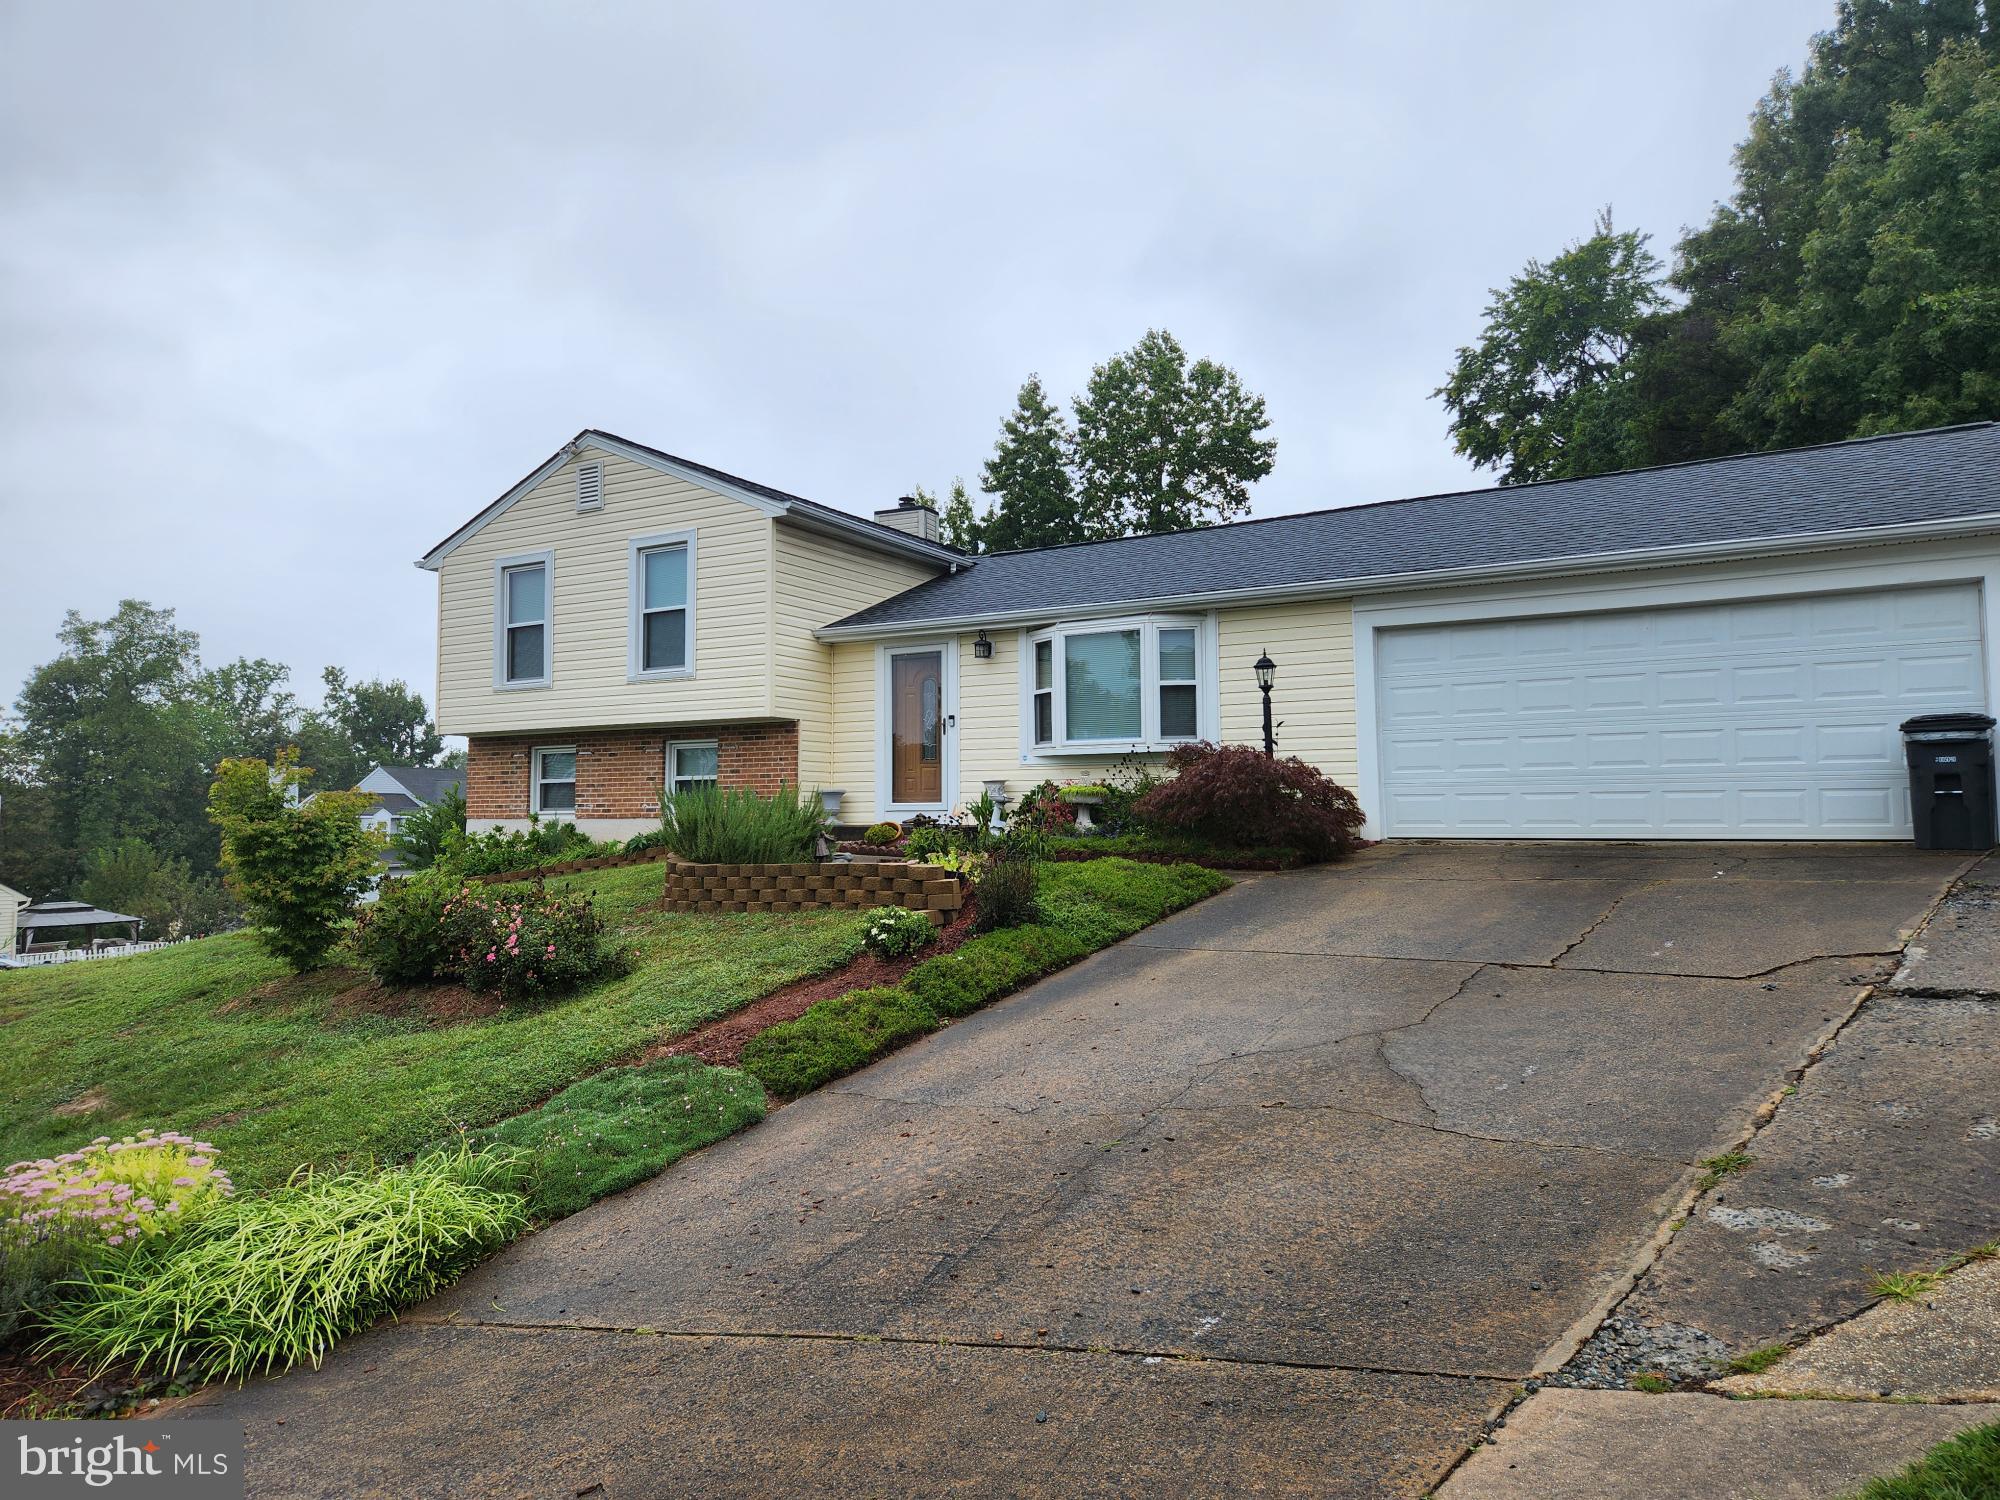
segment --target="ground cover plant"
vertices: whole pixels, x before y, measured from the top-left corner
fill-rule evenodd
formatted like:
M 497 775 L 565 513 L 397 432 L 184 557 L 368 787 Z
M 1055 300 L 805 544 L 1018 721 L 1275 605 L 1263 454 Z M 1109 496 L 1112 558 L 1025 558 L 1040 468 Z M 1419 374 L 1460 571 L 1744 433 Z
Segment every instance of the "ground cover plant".
M 700 787 L 662 795 L 663 833 L 668 848 L 693 863 L 795 863 L 813 859 L 816 844 L 827 828 L 827 816 L 818 794 L 802 797 L 796 788 L 781 787 L 775 795 L 765 798 L 748 789 Z
M 475 1149 L 497 1148 L 517 1161 L 517 1182 L 535 1219 L 550 1220 L 572 1214 L 599 1198 L 648 1179 L 684 1155 L 760 1120 L 766 1110 L 763 1088 L 733 1069 L 713 1068 L 686 1057 L 666 1057 L 637 1067 L 608 1069 L 576 1083 L 534 1109 L 471 1135 L 467 1142 Z
M 304 1176 L 280 1189 L 232 1198 L 171 1236 L 142 1240 L 126 1254 L 93 1261 L 45 1315 L 45 1350 L 102 1368 L 125 1362 L 140 1372 L 236 1379 L 320 1358 L 337 1339 L 439 1290 L 525 1226 L 525 1200 L 504 1184 L 512 1165 L 503 1158 L 460 1150 L 377 1171 Z
M 769 1028 L 743 1046 L 742 1067 L 775 1095 L 793 1097 L 853 1070 L 883 1054 L 1228 885 L 1226 877 L 1201 867 L 1152 865 L 1109 859 L 1043 867 L 1037 899 L 1042 922 L 999 929 L 974 937 L 953 952 L 919 963 L 896 987 L 859 990 L 816 1003 L 796 1019 Z
M 912 911 L 899 906 L 885 906 L 872 909 L 867 913 L 864 940 L 867 951 L 879 958 L 890 959 L 907 956 L 932 942 L 938 930 L 928 913 Z
M 379 990 L 353 969 L 329 968 L 296 978 L 245 934 L 229 934 L 123 960 L 0 973 L 0 1162 L 50 1156 L 143 1121 L 215 1142 L 240 1187 L 273 1187 L 298 1167 L 401 1160 L 462 1128 L 479 1128 L 532 1107 L 580 1079 L 710 1021 L 792 981 L 839 967 L 862 952 L 863 912 L 832 910 L 782 914 L 663 914 L 659 865 L 636 865 L 550 879 L 552 894 L 589 894 L 614 938 L 637 955 L 632 971 L 540 1006 L 438 1024 L 421 1005 L 383 1008 Z

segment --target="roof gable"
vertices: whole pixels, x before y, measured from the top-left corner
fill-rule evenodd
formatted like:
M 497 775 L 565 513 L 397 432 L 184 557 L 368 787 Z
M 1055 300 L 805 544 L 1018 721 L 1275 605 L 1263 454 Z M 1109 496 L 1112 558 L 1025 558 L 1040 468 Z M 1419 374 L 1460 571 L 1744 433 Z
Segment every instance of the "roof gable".
M 970 564 L 956 551 L 832 507 L 800 497 L 595 429 L 584 429 L 516 484 L 418 560 L 417 566 L 434 572 L 452 552 L 572 460 L 591 450 L 622 457 L 737 501 L 773 519 L 785 519 L 837 534 L 862 546 L 931 562 L 943 568 Z

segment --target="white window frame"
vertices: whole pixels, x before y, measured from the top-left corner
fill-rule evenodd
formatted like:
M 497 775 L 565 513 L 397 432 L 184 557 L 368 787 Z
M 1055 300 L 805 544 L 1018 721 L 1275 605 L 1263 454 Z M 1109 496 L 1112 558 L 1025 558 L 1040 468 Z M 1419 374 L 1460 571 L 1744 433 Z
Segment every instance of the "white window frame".
M 1026 738 L 1030 744 L 1039 747 L 1053 747 L 1056 721 L 1054 706 L 1056 684 L 1054 661 L 1059 643 L 1050 636 L 1044 635 L 1024 642 L 1024 651 L 1027 657 L 1027 685 Z M 1043 645 L 1049 648 L 1051 666 L 1049 687 L 1044 688 L 1039 685 L 1037 674 L 1040 652 Z M 1038 700 L 1045 692 L 1049 698 L 1050 739 L 1044 740 L 1039 735 L 1040 707 Z
M 541 805 L 542 789 L 546 779 L 542 774 L 542 763 L 544 755 L 560 753 L 575 757 L 577 753 L 574 746 L 564 745 L 533 746 L 530 758 L 530 777 L 529 800 L 531 814 L 539 818 L 574 821 L 577 814 L 576 808 L 560 809 L 546 809 Z M 578 784 L 577 772 L 581 767 L 573 761 L 573 773 L 570 783 L 574 789 Z M 573 805 L 577 799 L 573 794 Z
M 669 797 L 679 789 L 677 782 L 682 779 L 700 779 L 678 777 L 675 770 L 677 752 L 684 749 L 709 749 L 718 751 L 717 782 L 719 787 L 719 742 L 714 739 L 671 740 L 665 745 L 664 764 L 664 786 Z
M 877 738 L 877 807 L 881 818 L 896 819 L 919 813 L 938 814 L 952 809 L 959 784 L 958 738 L 959 648 L 956 636 L 931 640 L 915 640 L 879 645 L 876 654 Z M 893 657 L 908 654 L 928 654 L 934 652 L 941 654 L 940 753 L 940 798 L 932 803 L 897 802 L 893 797 Z
M 1164 752 L 1180 744 L 1219 737 L 1218 636 L 1214 615 L 1158 615 L 1079 619 L 1022 631 L 1021 653 L 1021 745 L 1025 762 L 1057 757 L 1102 756 Z M 1067 736 L 1065 637 L 1138 630 L 1141 649 L 1141 735 L 1131 740 L 1072 740 Z M 1159 632 L 1176 629 L 1195 630 L 1197 726 L 1194 737 L 1166 739 L 1160 732 Z M 1035 742 L 1034 651 L 1044 640 L 1051 644 L 1053 741 Z
M 697 532 L 689 529 L 631 538 L 629 545 L 628 680 L 632 682 L 668 681 L 690 679 L 696 675 Z M 684 551 L 686 560 L 686 658 L 683 667 L 646 670 L 643 666 L 643 560 L 645 553 L 677 547 Z
M 494 655 L 493 684 L 496 691 L 519 691 L 551 688 L 553 681 L 555 594 L 553 550 L 510 555 L 495 559 L 493 578 Z M 538 565 L 544 570 L 544 646 L 543 675 L 533 679 L 509 679 L 507 672 L 507 634 L 511 623 L 507 615 L 507 575 L 512 571 Z

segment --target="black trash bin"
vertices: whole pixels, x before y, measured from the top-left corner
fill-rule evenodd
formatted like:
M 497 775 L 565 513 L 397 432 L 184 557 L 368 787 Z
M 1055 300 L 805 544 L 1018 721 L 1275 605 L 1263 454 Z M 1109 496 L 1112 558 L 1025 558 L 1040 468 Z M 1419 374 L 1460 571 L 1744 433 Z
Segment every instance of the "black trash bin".
M 1994 762 L 1991 733 L 1996 719 L 1983 713 L 1942 713 L 1918 716 L 1902 723 L 1910 781 L 1915 843 L 1921 849 L 1989 850 L 1996 843 Z

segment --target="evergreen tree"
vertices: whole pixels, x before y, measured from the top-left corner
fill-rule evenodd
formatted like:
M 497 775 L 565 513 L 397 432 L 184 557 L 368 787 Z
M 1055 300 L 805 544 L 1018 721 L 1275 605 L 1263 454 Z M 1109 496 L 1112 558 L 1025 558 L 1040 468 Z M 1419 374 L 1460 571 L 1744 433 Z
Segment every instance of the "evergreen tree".
M 945 544 L 967 554 L 980 552 L 983 521 L 976 511 L 962 478 L 955 478 L 948 497 L 940 512 L 941 537 Z
M 1048 399 L 1038 375 L 1031 375 L 1018 393 L 1014 410 L 1005 420 L 993 455 L 983 466 L 981 489 L 997 498 L 981 527 L 981 544 L 986 551 L 1008 551 L 1089 540 L 1096 534 L 1079 512 L 1070 462 L 1071 432 L 1061 413 Z

